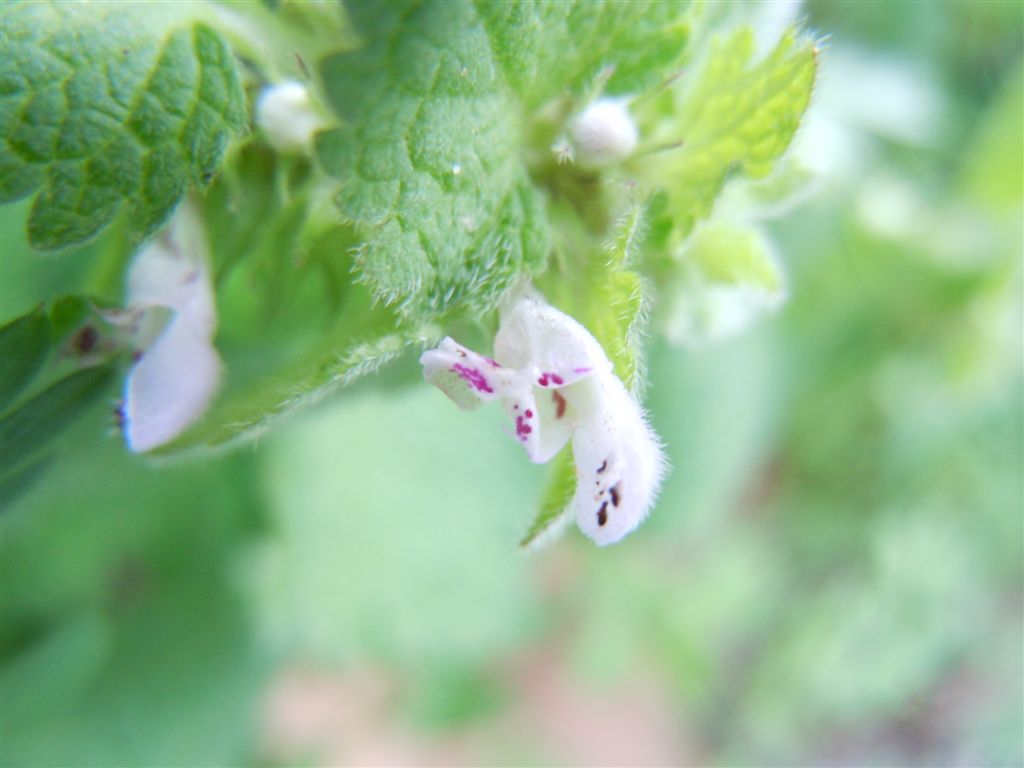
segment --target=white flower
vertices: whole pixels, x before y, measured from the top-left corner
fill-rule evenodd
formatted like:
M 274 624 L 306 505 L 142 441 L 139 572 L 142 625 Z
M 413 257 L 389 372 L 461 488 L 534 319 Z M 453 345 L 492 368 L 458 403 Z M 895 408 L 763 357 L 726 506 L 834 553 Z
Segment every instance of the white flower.
M 545 463 L 555 456 L 571 438 L 578 482 L 572 504 L 580 530 L 600 545 L 613 544 L 638 526 L 652 506 L 666 466 L 658 439 L 645 420 L 641 408 L 612 371 L 612 365 L 594 337 L 577 321 L 547 304 L 539 295 L 526 293 L 502 308 L 500 328 L 495 340 L 495 359 L 484 357 L 446 337 L 437 348 L 424 353 L 421 359 L 426 380 L 437 386 L 463 410 L 472 410 L 489 401 L 500 400 L 514 424 L 515 434 L 532 462 Z
M 172 440 L 203 413 L 216 390 L 221 370 L 220 361 L 212 342 L 216 327 L 216 312 L 210 276 L 205 236 L 195 208 L 187 201 L 180 205 L 166 229 L 136 255 L 129 271 L 127 303 L 130 315 L 135 319 L 133 340 L 137 349 L 136 360 L 126 380 L 123 412 L 125 437 L 131 451 L 145 452 Z
M 322 127 L 322 120 L 313 108 L 307 87 L 297 81 L 287 80 L 263 89 L 256 104 L 255 117 L 257 126 L 262 130 L 269 144 L 280 152 L 301 152 L 309 149 L 315 132 Z
M 754 228 L 736 228 L 712 221 L 698 227 L 682 250 L 674 274 L 667 282 L 662 313 L 662 323 L 666 336 L 671 343 L 695 348 L 722 341 L 742 333 L 764 314 L 776 311 L 785 301 L 787 293 L 783 272 L 771 244 Z
M 570 121 L 568 128 L 568 143 L 557 144 L 553 149 L 558 157 L 566 156 L 585 168 L 598 168 L 627 159 L 635 150 L 638 140 L 637 128 L 627 108 L 627 100 L 619 98 L 601 98 L 592 103 Z

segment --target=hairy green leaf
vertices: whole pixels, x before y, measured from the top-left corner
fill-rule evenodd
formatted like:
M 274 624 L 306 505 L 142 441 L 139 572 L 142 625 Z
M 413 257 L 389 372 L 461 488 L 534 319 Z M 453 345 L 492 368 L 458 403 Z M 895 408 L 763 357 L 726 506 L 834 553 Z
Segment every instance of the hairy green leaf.
M 485 310 L 524 273 L 536 273 L 548 256 L 550 236 L 542 198 L 527 172 L 527 155 L 538 148 L 524 146 L 536 106 L 552 97 L 584 92 L 614 68 L 608 88 L 647 87 L 682 52 L 687 35 L 678 3 L 350 3 L 350 14 L 365 44 L 361 49 L 328 59 L 323 70 L 326 91 L 344 127 L 320 136 L 317 151 L 321 164 L 344 184 L 336 200 L 343 216 L 357 225 L 366 238 L 355 264 L 378 298 L 397 305 L 404 314 L 432 318 L 449 309 Z
M 650 157 L 647 170 L 665 181 L 672 198 L 671 211 L 681 232 L 688 232 L 698 219 L 706 217 L 730 173 L 741 172 L 751 177 L 765 177 L 791 141 L 810 100 L 816 69 L 816 46 L 812 40 L 787 33 L 772 52 L 762 60 L 753 63 L 754 35 L 748 26 L 727 37 L 715 40 L 702 63 L 688 76 L 673 129 L 679 133 L 661 137 L 679 147 Z
M 156 453 L 170 453 L 189 450 L 220 448 L 261 434 L 277 419 L 300 408 L 320 401 L 333 391 L 346 386 L 394 361 L 411 348 L 430 346 L 440 338 L 438 331 L 430 327 L 409 331 L 385 332 L 386 327 L 394 328 L 394 318 L 388 313 L 381 312 L 365 316 L 358 330 L 342 327 L 332 334 L 315 342 L 288 366 L 283 366 L 219 399 L 196 427 Z
M 0 35 L 5 60 L 0 79 L 0 157 L 0 202 L 7 203 L 36 193 L 28 222 L 29 240 L 37 250 L 55 250 L 88 240 L 110 223 L 123 206 L 128 208 L 133 236 L 142 237 L 156 230 L 191 184 L 205 185 L 217 167 L 230 135 L 245 127 L 245 102 L 233 56 L 218 34 L 202 24 L 177 23 L 172 10 L 141 3 L 85 3 L 25 2 L 6 5 Z
M 666 1 L 603 2 L 592 0 L 544 0 L 540 2 L 475 2 L 486 28 L 494 55 L 508 81 L 529 106 L 536 106 L 569 90 L 580 92 L 596 77 L 607 77 L 606 90 L 613 94 L 634 94 L 656 85 L 684 52 L 689 34 L 688 21 L 685 12 L 690 3 Z

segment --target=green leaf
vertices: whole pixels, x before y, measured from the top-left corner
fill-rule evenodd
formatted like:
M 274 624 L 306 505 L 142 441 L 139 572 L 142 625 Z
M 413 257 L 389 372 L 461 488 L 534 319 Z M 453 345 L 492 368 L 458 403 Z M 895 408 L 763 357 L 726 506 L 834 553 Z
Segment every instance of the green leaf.
M 0 422 L 0 464 L 6 471 L 35 455 L 68 427 L 108 390 L 115 371 L 114 366 L 103 366 L 80 370 L 57 382 L 4 416 Z
M 123 207 L 127 208 L 134 236 L 141 238 L 156 230 L 191 184 L 205 185 L 216 169 L 231 134 L 245 127 L 245 102 L 235 62 L 225 43 L 214 31 L 200 24 L 175 24 L 174 12 L 151 4 L 26 2 L 6 4 L 0 40 L 5 56 L 0 91 L 2 163 L 0 167 L 0 202 L 10 202 L 37 193 L 28 220 L 29 239 L 34 249 L 55 250 L 88 240 L 109 224 Z
M 576 487 L 576 478 L 575 467 L 571 448 L 567 447 L 553 461 L 548 480 L 541 497 L 541 501 L 536 514 L 527 531 L 520 542 L 520 547 L 529 550 L 535 550 L 560 533 L 569 522 L 572 512 L 570 505 L 574 496 Z
M 185 432 L 181 438 L 158 450 L 154 453 L 168 453 L 205 448 L 218 448 L 258 436 L 280 417 L 321 400 L 334 391 L 344 387 L 396 360 L 411 348 L 422 348 L 434 344 L 441 336 L 436 328 L 426 327 L 410 331 L 384 332 L 386 326 L 394 327 L 393 316 L 380 312 L 366 317 L 366 325 L 359 329 L 368 341 L 357 341 L 357 332 L 344 328 L 316 342 L 288 366 L 282 365 L 271 373 L 218 400 L 197 426 Z
M 7 408 L 14 399 L 32 379 L 41 367 L 49 352 L 51 338 L 50 323 L 46 313 L 41 306 L 33 311 L 12 321 L 0 328 L 0 375 L 0 412 Z
M 536 106 L 553 97 L 562 96 L 567 84 L 578 93 L 595 78 L 607 73 L 606 91 L 613 94 L 636 94 L 658 84 L 684 53 L 689 35 L 688 2 L 603 2 L 591 0 L 549 0 L 544 2 L 477 2 L 476 6 L 486 28 L 494 55 L 510 84 L 529 106 Z
M 354 4 L 350 11 L 367 40 L 364 48 L 326 60 L 323 76 L 330 100 L 345 122 L 344 128 L 319 136 L 316 153 L 325 168 L 345 183 L 336 200 L 343 216 L 363 229 L 368 239 L 355 258 L 357 266 L 378 297 L 408 313 L 436 315 L 453 305 L 486 305 L 514 283 L 520 273 L 539 267 L 548 250 L 541 201 L 517 157 L 521 115 L 507 95 L 489 52 L 487 35 L 473 7 L 465 2 L 420 5 Z
M 671 211 L 683 235 L 689 231 L 697 219 L 706 217 L 730 173 L 738 172 L 757 178 L 766 176 L 791 141 L 810 100 L 816 69 L 816 46 L 810 38 L 797 38 L 793 32 L 784 35 L 775 49 L 762 60 L 752 64 L 754 34 L 747 26 L 727 37 L 715 40 L 702 64 L 686 80 L 673 128 L 679 134 L 663 137 L 669 142 L 680 142 L 678 149 L 652 155 L 646 162 L 648 173 L 667 180 L 665 186 L 672 196 Z
M 342 129 L 319 136 L 317 153 L 322 166 L 344 183 L 336 201 L 344 217 L 356 224 L 367 239 L 356 257 L 356 266 L 377 297 L 398 307 L 402 313 L 431 319 L 450 309 L 486 310 L 525 273 L 536 273 L 549 255 L 549 229 L 543 200 L 527 172 L 526 155 L 539 149 L 524 145 L 535 105 L 550 97 L 587 90 L 607 67 L 616 67 L 609 87 L 644 87 L 660 76 L 658 65 L 665 66 L 681 54 L 687 36 L 679 5 L 667 3 L 350 3 L 350 14 L 365 43 L 362 49 L 328 59 L 322 73 L 329 100 L 344 122 Z M 538 153 L 550 156 L 546 144 Z

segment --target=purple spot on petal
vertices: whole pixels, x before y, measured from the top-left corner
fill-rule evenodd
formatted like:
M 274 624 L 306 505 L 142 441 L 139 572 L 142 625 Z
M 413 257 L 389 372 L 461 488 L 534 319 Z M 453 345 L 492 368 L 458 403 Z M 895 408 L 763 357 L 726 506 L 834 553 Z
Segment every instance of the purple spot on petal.
M 577 374 L 585 374 L 591 372 L 592 368 L 588 367 L 580 367 L 575 369 L 574 367 L 573 372 Z
M 472 387 L 480 392 L 493 393 L 493 390 L 482 373 L 479 370 L 458 364 L 455 364 L 451 370 L 456 373 Z
M 500 368 L 502 367 L 499 363 L 494 360 L 490 358 L 485 358 L 486 362 L 490 365 L 495 368 Z
M 524 442 L 528 439 L 528 435 L 532 432 L 532 427 L 528 424 L 526 422 L 523 416 L 516 416 L 516 434 L 519 439 Z
M 533 414 L 532 410 L 528 409 L 525 412 L 526 419 L 527 418 L 532 418 Z

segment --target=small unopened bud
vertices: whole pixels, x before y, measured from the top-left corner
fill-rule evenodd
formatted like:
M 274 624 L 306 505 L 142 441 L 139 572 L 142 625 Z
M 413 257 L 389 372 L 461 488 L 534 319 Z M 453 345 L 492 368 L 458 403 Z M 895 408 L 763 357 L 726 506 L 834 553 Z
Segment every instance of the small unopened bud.
M 296 81 L 285 81 L 275 85 L 266 87 L 261 93 L 256 106 L 256 122 L 273 148 L 281 152 L 299 152 L 308 150 L 311 144 L 313 135 L 322 125 L 320 117 L 312 107 L 308 90 L 304 85 Z
M 569 123 L 569 137 L 573 151 L 573 159 L 583 167 L 596 168 L 624 160 L 632 154 L 638 143 L 638 130 L 627 108 L 625 99 L 603 98 L 592 103 Z

